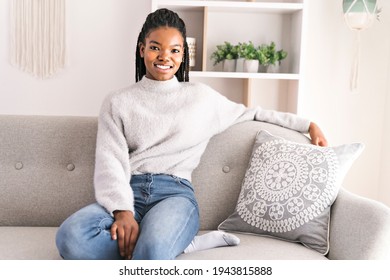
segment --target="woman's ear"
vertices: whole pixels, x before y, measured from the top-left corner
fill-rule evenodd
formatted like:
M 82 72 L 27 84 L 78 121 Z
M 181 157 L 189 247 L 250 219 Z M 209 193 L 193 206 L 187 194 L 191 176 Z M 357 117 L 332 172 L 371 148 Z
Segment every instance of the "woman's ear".
M 144 56 L 145 47 L 143 43 L 139 43 L 139 53 L 141 58 L 145 57 Z

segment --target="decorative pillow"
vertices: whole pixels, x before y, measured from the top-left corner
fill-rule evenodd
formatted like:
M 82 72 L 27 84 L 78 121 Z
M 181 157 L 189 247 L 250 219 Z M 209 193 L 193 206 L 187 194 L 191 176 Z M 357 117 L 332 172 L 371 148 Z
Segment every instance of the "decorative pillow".
M 219 225 L 218 230 L 265 235 L 293 242 L 298 242 L 325 255 L 329 249 L 329 234 L 330 208 L 336 198 L 344 176 L 349 168 L 364 148 L 363 144 L 358 143 L 333 147 L 321 147 L 309 144 L 302 144 L 288 141 L 272 135 L 265 131 L 261 131 L 257 134 L 250 162 L 243 181 L 235 212 Z

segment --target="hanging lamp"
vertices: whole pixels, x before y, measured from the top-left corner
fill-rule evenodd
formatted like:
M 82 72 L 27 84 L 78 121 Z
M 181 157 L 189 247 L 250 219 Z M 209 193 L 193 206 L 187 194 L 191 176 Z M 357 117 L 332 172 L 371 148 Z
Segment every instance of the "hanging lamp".
M 344 18 L 348 27 L 356 33 L 356 47 L 354 61 L 352 67 L 350 86 L 352 91 L 357 91 L 357 86 L 359 70 L 360 41 L 360 31 L 361 31 L 367 28 L 372 24 L 374 20 L 379 18 L 380 11 L 377 7 L 377 0 L 343 0 L 343 6 Z

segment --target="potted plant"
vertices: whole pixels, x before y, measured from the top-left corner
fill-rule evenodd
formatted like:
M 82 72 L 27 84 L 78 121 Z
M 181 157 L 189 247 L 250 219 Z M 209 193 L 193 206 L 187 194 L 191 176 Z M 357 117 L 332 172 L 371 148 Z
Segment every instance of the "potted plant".
M 270 73 L 275 73 L 280 72 L 279 67 L 280 69 L 281 61 L 287 57 L 287 52 L 286 52 L 283 50 L 277 50 L 279 51 L 275 51 L 275 52 L 272 59 L 272 63 L 269 64 L 267 68 L 267 72 Z
M 248 44 L 244 42 L 244 43 L 239 42 L 238 45 L 235 46 L 237 54 L 236 65 L 236 72 L 244 72 L 244 68 L 243 68 L 245 57 L 245 51 L 247 47 Z
M 270 64 L 269 49 L 267 45 L 266 44 L 262 44 L 262 45 L 258 47 L 258 51 L 257 51 L 259 63 L 259 72 L 267 72 L 268 65 Z
M 243 68 L 244 72 L 250 72 L 254 73 L 258 72 L 259 65 L 258 54 L 258 50 L 250 40 L 245 46 L 242 52 L 243 55 L 245 59 L 244 62 Z
M 264 44 L 260 47 L 261 51 L 260 50 L 261 55 L 259 55 L 260 64 L 264 66 L 263 69 L 264 71 L 272 73 L 278 72 L 281 61 L 287 57 L 287 52 L 282 49 L 278 50 L 277 52 L 276 47 L 276 46 L 274 42 L 272 42 L 268 45 Z
M 287 52 L 282 49 L 276 52 L 277 62 L 280 66 L 282 60 L 284 60 L 287 56 Z
M 214 62 L 214 66 L 221 62 L 223 63 L 223 71 L 228 72 L 234 72 L 235 70 L 235 65 L 237 57 L 237 48 L 229 42 L 225 41 L 223 45 L 217 45 L 217 49 L 211 54 L 211 58 Z

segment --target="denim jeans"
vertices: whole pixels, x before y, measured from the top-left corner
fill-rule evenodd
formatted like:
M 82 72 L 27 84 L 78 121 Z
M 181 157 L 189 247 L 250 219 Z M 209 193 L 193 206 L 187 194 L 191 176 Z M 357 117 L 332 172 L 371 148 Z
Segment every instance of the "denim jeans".
M 189 181 L 173 176 L 161 174 L 145 174 L 143 175 L 133 175 L 130 184 L 133 190 L 135 205 L 135 218 L 139 224 L 140 230 L 138 239 L 132 255 L 134 259 L 173 259 L 185 250 L 199 230 L 199 213 L 192 186 Z M 117 242 L 111 239 L 110 228 L 115 219 L 102 207 L 96 203 L 87 206 L 75 213 L 63 222 L 57 233 L 56 240 L 57 247 L 63 259 L 121 259 Z

